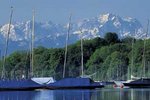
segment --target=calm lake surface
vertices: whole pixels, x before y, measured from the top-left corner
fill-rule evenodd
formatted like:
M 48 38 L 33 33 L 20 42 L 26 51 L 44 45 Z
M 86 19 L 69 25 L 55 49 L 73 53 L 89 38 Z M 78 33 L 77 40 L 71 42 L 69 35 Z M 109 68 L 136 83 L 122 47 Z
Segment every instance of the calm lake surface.
M 46 90 L 28 91 L 1 91 L 0 94 L 0 100 L 150 100 L 150 89 L 112 89 L 108 89 L 102 88 L 104 89 L 88 90 Z

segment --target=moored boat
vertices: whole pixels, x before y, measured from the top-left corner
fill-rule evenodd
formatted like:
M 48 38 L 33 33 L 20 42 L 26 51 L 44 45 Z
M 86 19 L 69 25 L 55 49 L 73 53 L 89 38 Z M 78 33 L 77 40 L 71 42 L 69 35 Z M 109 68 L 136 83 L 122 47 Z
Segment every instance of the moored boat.
M 44 89 L 45 86 L 43 85 L 41 85 L 35 82 L 30 79 L 22 79 L 20 80 L 14 79 L 12 80 L 0 80 L 0 91 L 4 91 L 8 90 L 6 91 L 10 90 L 8 91 L 18 90 L 16 91 L 23 90 L 33 90 L 40 89 Z
M 124 83 L 129 83 L 136 80 L 141 79 L 139 77 L 135 77 L 132 75 L 131 74 L 131 79 L 127 80 L 114 81 L 115 84 L 114 87 L 121 88 L 125 88 Z
M 22 79 L 8 79 L 5 74 L 6 74 L 6 67 L 5 69 L 6 65 L 5 67 L 6 63 L 6 59 L 8 47 L 9 39 L 10 32 L 11 26 L 12 17 L 13 13 L 13 7 L 11 7 L 11 11 L 9 24 L 8 31 L 6 39 L 6 44 L 4 56 L 3 63 L 3 67 L 2 74 L 0 82 L 0 90 L 11 90 L 9 91 L 14 90 L 29 90 L 42 89 L 46 86 L 45 85 L 37 83 L 34 81 L 30 79 L 34 76 L 32 75 L 30 75 L 30 78 L 26 79 L 25 80 L 23 76 Z M 34 15 L 33 17 L 33 28 L 34 26 Z M 33 32 L 32 33 L 35 31 L 33 30 L 32 30 Z
M 127 81 L 114 81 L 115 85 L 114 83 L 113 87 L 118 88 L 123 88 L 123 83 Z
M 95 82 L 89 78 L 65 78 L 63 79 L 62 79 L 53 83 L 48 84 L 46 88 L 49 89 L 91 89 L 100 88 L 104 87 L 104 84 L 100 82 Z
M 123 85 L 131 88 L 150 88 L 150 78 L 142 78 L 132 81 L 123 83 Z
M 148 33 L 149 29 L 148 31 L 149 24 L 149 20 L 148 19 L 147 27 L 146 36 L 144 40 L 144 44 L 143 47 L 144 45 L 143 49 L 143 53 L 142 58 L 143 56 L 142 61 L 143 59 L 142 64 L 142 69 L 143 67 L 142 71 L 142 75 L 140 75 L 144 77 L 139 78 L 140 77 L 136 78 L 138 77 L 134 77 L 135 79 L 135 80 L 128 82 L 123 83 L 124 86 L 127 86 L 131 88 L 150 88 L 150 79 L 147 75 L 147 77 L 145 77 L 146 76 L 145 72 L 146 74 L 146 56 L 145 58 L 146 53 L 145 55 L 146 49 L 146 41 Z
M 63 72 L 63 78 L 60 80 L 53 83 L 51 83 L 47 85 L 46 86 L 47 89 L 91 89 L 100 88 L 104 87 L 104 84 L 100 82 L 95 82 L 91 79 L 87 77 L 86 78 L 83 72 L 84 69 L 83 66 L 84 68 L 83 63 L 83 46 L 82 35 L 82 31 L 80 31 L 81 35 L 81 75 L 80 77 L 76 77 L 72 78 L 65 77 L 65 71 L 67 59 L 67 43 L 69 39 L 70 25 L 71 21 L 71 17 L 70 15 L 69 21 L 67 34 L 66 41 L 65 55 Z

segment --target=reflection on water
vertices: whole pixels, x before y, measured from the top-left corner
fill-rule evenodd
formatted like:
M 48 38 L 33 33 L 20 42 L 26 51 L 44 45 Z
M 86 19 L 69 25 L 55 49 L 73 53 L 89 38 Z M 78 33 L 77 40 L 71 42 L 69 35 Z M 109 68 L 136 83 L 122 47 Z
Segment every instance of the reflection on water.
M 31 98 L 35 98 L 33 97 L 37 96 L 38 93 L 35 91 L 34 92 L 30 91 L 6 91 L 2 92 L 1 90 L 0 95 L 0 100 L 34 100 Z
M 29 91 L 1 91 L 0 94 L 0 100 L 150 100 L 150 89 L 107 89 L 103 88 L 105 89 L 89 90 L 47 90 Z

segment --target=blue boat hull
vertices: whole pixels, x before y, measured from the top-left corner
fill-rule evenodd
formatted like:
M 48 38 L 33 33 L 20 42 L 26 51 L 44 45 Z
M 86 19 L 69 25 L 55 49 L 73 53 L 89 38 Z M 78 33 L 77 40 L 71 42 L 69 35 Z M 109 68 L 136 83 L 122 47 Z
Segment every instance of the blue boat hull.
M 33 81 L 29 79 L 27 80 L 0 80 L 0 89 L 1 91 L 8 90 L 6 91 L 10 90 L 8 91 L 18 90 L 16 91 L 23 90 L 31 90 L 40 89 L 44 89 L 45 86 L 43 85 L 38 84 Z
M 43 89 L 91 89 L 100 88 L 104 87 L 104 84 L 99 82 L 95 82 L 93 81 L 89 78 L 67 78 L 60 80 L 53 83 L 48 84 L 44 84 L 42 85 L 35 82 L 29 79 L 27 80 L 0 80 L 0 90 L 3 91 L 14 91 L 18 90 L 16 91 L 20 91 L 24 90 L 22 91 L 28 90 L 26 91 L 30 90 Z
M 53 83 L 48 84 L 46 87 L 48 89 L 90 89 L 101 88 L 105 86 L 103 84 L 99 82 L 95 82 L 93 81 L 89 78 L 64 78 L 64 79 L 57 81 Z

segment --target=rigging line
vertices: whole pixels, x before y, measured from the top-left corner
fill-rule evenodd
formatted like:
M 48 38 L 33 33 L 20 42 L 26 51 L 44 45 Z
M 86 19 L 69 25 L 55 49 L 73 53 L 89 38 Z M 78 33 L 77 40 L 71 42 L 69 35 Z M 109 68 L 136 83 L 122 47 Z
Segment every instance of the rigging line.
M 5 75 L 5 67 L 6 59 L 8 48 L 9 39 L 11 27 L 12 19 L 13 11 L 13 7 L 11 7 L 11 11 L 10 16 L 8 28 L 7 35 L 5 43 L 6 43 L 5 46 L 4 56 L 3 63 L 2 76 L 1 76 L 4 80 L 6 78 Z
M 67 56 L 67 49 L 69 48 L 67 48 L 69 37 L 70 30 L 71 26 L 71 20 L 72 14 L 70 14 L 69 21 L 68 25 L 67 26 L 68 29 L 67 34 L 66 41 L 65 54 L 64 64 L 63 73 L 63 78 L 65 78 L 65 72 L 66 68 Z

